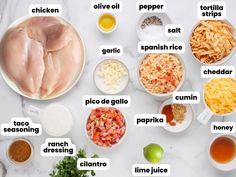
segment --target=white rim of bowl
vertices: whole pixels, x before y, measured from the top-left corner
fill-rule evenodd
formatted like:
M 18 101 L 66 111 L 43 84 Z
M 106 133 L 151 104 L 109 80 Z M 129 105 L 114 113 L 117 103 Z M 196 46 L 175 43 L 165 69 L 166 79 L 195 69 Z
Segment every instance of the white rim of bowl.
M 178 132 L 174 132 L 170 131 L 169 130 L 164 127 L 166 126 L 161 127 L 168 132 L 177 134 L 180 133 L 181 133 L 187 130 L 191 127 L 192 123 L 193 123 L 194 113 L 192 106 L 190 104 L 186 104 L 186 106 L 189 106 L 192 113 L 192 116 L 190 124 L 184 129 Z M 169 101 L 171 105 L 172 103 L 173 105 L 173 103 L 172 99 L 168 99 L 163 102 L 161 104 L 159 108 L 158 113 L 161 114 L 162 110 L 164 107 L 164 106 L 168 105 Z
M 91 113 L 91 110 L 85 123 L 85 128 L 84 128 L 86 136 L 90 143 L 94 145 L 93 146 L 103 150 L 108 150 L 113 149 L 117 147 L 122 143 L 123 143 L 124 140 L 127 135 L 128 129 L 128 123 L 125 115 L 117 108 L 115 109 L 117 109 L 121 112 L 124 117 L 125 125 L 125 129 L 126 127 L 124 135 L 122 136 L 116 144 L 114 144 L 110 147 L 108 147 L 100 146 L 94 143 L 88 134 L 87 127 L 87 123 L 89 119 L 89 117 Z M 96 109 L 98 108 L 94 108 L 92 109 Z
M 172 96 L 172 94 L 176 91 L 180 90 L 182 87 L 184 83 L 186 75 L 186 70 L 184 62 L 181 57 L 177 54 L 173 54 L 167 53 L 167 54 L 175 56 L 180 62 L 182 66 L 183 70 L 183 73 L 182 78 L 179 84 L 174 91 L 168 93 L 162 94 L 153 93 L 148 90 L 143 84 L 140 78 L 140 67 L 146 55 L 149 55 L 150 53 L 146 54 L 142 54 L 140 58 L 141 58 L 139 62 L 138 69 L 138 79 L 140 84 L 145 91 L 150 94 L 156 97 L 160 97 L 161 98 Z
M 78 73 L 78 75 L 70 85 L 70 86 L 63 91 L 59 94 L 55 96 L 45 98 L 35 97 L 31 97 L 23 93 L 14 82 L 9 78 L 0 65 L 0 72 L 4 80 L 11 89 L 18 94 L 26 98 L 28 98 L 34 100 L 41 100 L 45 101 L 55 99 L 60 97 L 64 95 L 70 91 L 79 81 L 84 71 L 85 66 L 86 62 L 86 50 L 84 42 L 77 28 L 69 21 L 62 17 L 54 17 L 57 18 L 63 21 L 63 22 L 72 26 L 79 38 L 83 47 L 83 62 L 80 73 Z M 28 15 L 24 16 L 23 16 L 15 20 L 8 26 L 1 39 L 0 38 L 0 42 L 2 42 L 2 40 L 7 30 L 18 25 L 19 24 L 33 17 L 30 16 Z M 14 87 L 11 85 L 15 85 L 16 88 L 12 88 Z
M 130 81 L 130 74 L 128 69 L 126 65 L 121 61 L 117 59 L 113 58 L 109 59 L 106 59 L 98 63 L 95 68 L 93 72 L 93 80 L 96 87 L 96 88 L 104 94 L 110 95 L 114 95 L 118 94 L 122 92 L 127 88 Z M 120 90 L 115 93 L 109 93 L 99 88 L 99 87 L 96 82 L 96 74 L 97 74 L 96 72 L 97 70 L 101 65 L 102 64 L 106 62 L 108 62 L 109 61 L 113 61 L 119 63 L 123 66 L 124 66 L 127 72 L 127 75 L 128 79 L 126 84 L 124 88 Z
M 208 154 L 208 158 L 213 167 L 214 167 L 219 170 L 224 171 L 232 171 L 236 169 L 236 167 L 229 169 L 223 169 L 218 167 L 220 166 L 227 165 L 227 164 L 231 162 L 231 161 L 225 164 L 216 162 L 211 156 L 210 150 L 212 145 L 215 140 L 221 137 L 226 137 L 232 140 L 233 138 L 234 140 L 232 141 L 236 142 L 236 135 L 230 134 L 220 134 L 211 139 L 209 143 L 207 152 Z M 236 156 L 235 156 L 233 160 L 235 160 L 236 158 Z M 236 144 L 235 145 L 236 147 Z
M 220 60 L 214 63 L 206 63 L 202 62 L 193 54 L 191 44 L 190 46 L 190 41 L 193 33 L 195 29 L 199 26 L 201 21 L 198 21 L 194 26 L 190 34 L 189 41 L 188 41 L 191 52 L 191 54 L 196 61 L 202 65 L 209 66 L 220 65 L 226 62 L 231 59 L 234 54 L 236 50 L 236 46 L 232 48 L 231 52 L 226 56 Z M 236 30 L 232 24 L 227 20 L 220 20 L 218 21 L 222 21 L 226 23 L 232 27 L 233 28 L 233 32 L 235 38 L 236 36 Z
M 7 157 L 10 162 L 15 165 L 22 166 L 27 165 L 32 161 L 34 154 L 34 150 L 33 145 L 28 139 L 24 138 L 15 138 L 13 139 L 12 139 L 8 146 L 7 151 Z M 9 152 L 11 145 L 15 142 L 17 141 L 23 141 L 29 144 L 30 148 L 31 148 L 31 152 L 30 156 L 27 160 L 23 162 L 19 162 L 15 161 L 10 157 Z
M 109 34 L 115 31 L 117 27 L 118 23 L 116 18 L 115 15 L 114 15 L 111 13 L 101 13 L 103 14 L 99 15 L 97 22 L 97 27 L 99 30 L 101 32 L 105 34 Z M 105 15 L 111 15 L 115 20 L 115 24 L 113 28 L 109 31 L 105 31 L 100 27 L 99 22 L 100 18 Z

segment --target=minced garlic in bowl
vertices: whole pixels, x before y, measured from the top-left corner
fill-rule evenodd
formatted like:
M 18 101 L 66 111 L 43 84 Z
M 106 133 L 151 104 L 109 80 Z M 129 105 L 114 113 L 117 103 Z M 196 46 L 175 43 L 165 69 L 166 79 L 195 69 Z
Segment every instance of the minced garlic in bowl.
M 123 91 L 126 87 L 128 83 L 129 79 L 129 75 L 127 67 L 120 61 L 115 59 L 107 59 L 98 64 L 94 72 L 94 80 L 97 87 L 100 91 L 106 94 L 117 94 Z

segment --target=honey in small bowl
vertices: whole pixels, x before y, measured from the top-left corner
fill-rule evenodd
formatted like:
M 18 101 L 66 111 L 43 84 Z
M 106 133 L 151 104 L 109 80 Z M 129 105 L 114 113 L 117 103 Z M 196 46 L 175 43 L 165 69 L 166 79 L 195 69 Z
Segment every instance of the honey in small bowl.
M 217 162 L 218 163 L 225 164 L 231 162 L 236 156 L 236 145 L 234 141 L 230 138 L 223 136 L 216 139 L 215 140 L 212 144 L 210 148 L 210 154 L 213 160 Z
M 102 14 L 99 18 L 98 22 L 98 26 L 101 31 L 105 33 L 109 33 L 115 30 L 116 25 L 117 23 L 116 24 L 116 20 L 115 16 L 109 13 L 104 13 L 106 14 Z

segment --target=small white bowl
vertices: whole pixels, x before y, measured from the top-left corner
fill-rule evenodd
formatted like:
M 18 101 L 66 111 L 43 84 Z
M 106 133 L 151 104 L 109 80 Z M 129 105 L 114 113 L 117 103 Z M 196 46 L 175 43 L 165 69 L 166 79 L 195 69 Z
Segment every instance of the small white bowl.
M 129 73 L 128 69 L 124 63 L 119 60 L 115 59 L 106 59 L 97 64 L 97 66 L 95 68 L 93 75 L 94 82 L 96 86 L 102 93 L 107 94 L 118 94 L 125 90 L 127 88 L 129 81 Z M 107 89 L 105 84 L 104 83 L 103 78 L 102 78 L 96 74 L 98 73 L 101 66 L 103 64 L 106 62 L 110 62 L 109 61 L 115 62 L 121 64 L 125 69 L 127 73 L 127 74 L 120 82 L 117 90 L 109 90 Z
M 171 97 L 172 97 L 173 93 L 174 92 L 180 90 L 183 86 L 185 79 L 185 66 L 184 62 L 180 56 L 176 54 L 170 54 L 172 55 L 179 59 L 179 60 L 182 65 L 183 70 L 183 74 L 182 79 L 177 87 L 174 91 L 168 93 L 162 94 L 155 93 L 151 92 L 147 89 L 146 88 L 143 84 L 140 78 L 140 67 L 146 55 L 147 55 L 149 54 L 144 54 L 142 55 L 141 55 L 140 59 L 137 73 L 139 82 L 143 89 L 148 93 L 153 96 L 158 100 L 163 101 Z
M 118 23 L 116 18 L 113 14 L 109 13 L 102 13 L 99 17 L 97 23 L 97 27 L 99 30 L 101 32 L 105 34 L 109 34 L 116 30 Z M 113 28 L 109 31 L 105 31 L 100 27 L 99 22 L 100 18 L 104 15 L 108 15 L 112 16 L 115 20 L 115 24 Z
M 176 124 L 175 126 L 172 126 L 167 123 L 166 122 L 166 126 L 162 127 L 169 132 L 174 133 L 179 133 L 184 131 L 188 129 L 191 125 L 193 120 L 194 114 L 193 110 L 191 105 L 187 104 L 185 104 L 187 110 L 185 114 L 186 118 L 185 119 L 181 124 L 177 123 Z M 163 110 L 164 106 L 168 105 L 173 104 L 173 103 L 172 99 L 167 99 L 169 100 L 164 101 L 159 108 L 159 114 L 163 113 L 162 112 L 162 108 Z
M 49 135 L 55 137 L 62 137 L 69 133 L 72 129 L 73 125 L 73 116 L 71 112 L 67 107 L 60 103 L 52 103 L 45 107 L 41 112 L 39 117 L 42 125 L 43 130 Z M 47 124 L 48 124 L 47 119 L 47 114 L 49 114 L 53 107 L 55 109 L 56 106 L 57 108 L 57 110 L 63 111 L 63 114 L 67 114 L 67 121 L 68 125 L 67 126 L 67 130 L 63 132 L 57 133 L 52 131 Z M 58 121 L 59 121 L 58 119 L 57 122 L 55 122 L 56 125 Z M 62 114 L 62 112 L 59 113 Z M 65 122 L 64 125 L 65 127 Z
M 230 54 L 229 54 L 222 59 L 214 63 L 206 63 L 202 62 L 192 53 L 192 49 L 190 43 L 191 38 L 194 31 L 200 24 L 200 20 L 193 28 L 190 35 L 189 40 L 189 46 L 191 50 L 191 53 L 194 59 L 199 63 L 207 66 L 211 66 L 220 65 L 228 61 L 233 55 L 236 50 L 236 46 L 231 50 Z M 227 20 L 221 20 L 223 21 L 229 25 L 233 27 L 234 31 L 233 32 L 234 37 L 236 38 L 236 31 L 233 25 Z
M 7 157 L 10 162 L 15 165 L 22 166 L 28 165 L 32 160 L 33 159 L 34 151 L 32 143 L 28 140 L 24 138 L 16 138 L 12 140 L 11 141 L 8 146 L 7 153 Z M 31 154 L 29 158 L 24 162 L 17 162 L 12 159 L 11 158 L 9 154 L 9 149 L 12 144 L 17 141 L 21 141 L 20 140 L 24 141 L 28 143 L 31 149 Z
M 210 150 L 211 146 L 214 141 L 218 138 L 221 137 L 225 137 L 229 138 L 234 141 L 234 142 L 236 146 L 236 136 L 231 134 L 232 135 L 219 135 L 213 138 L 209 144 L 208 149 L 208 158 L 212 165 L 217 169 L 223 171 L 231 171 L 236 169 L 236 155 L 233 160 L 227 163 L 223 164 L 224 163 L 219 163 L 212 159 L 214 158 L 211 157 Z
M 144 20 L 149 17 L 154 16 L 158 17 L 162 22 L 163 30 L 163 39 L 158 39 L 154 37 L 153 37 L 152 41 L 164 41 L 169 40 L 169 37 L 165 36 L 165 25 L 170 24 L 172 23 L 170 17 L 165 13 L 145 13 L 141 15 L 136 26 L 136 31 L 138 36 L 141 41 L 150 41 L 150 39 L 147 39 L 143 33 L 144 33 L 142 28 L 141 30 L 141 25 Z
M 127 120 L 125 115 L 121 112 L 123 114 L 125 123 L 125 129 L 126 127 L 125 132 L 124 134 L 119 141 L 115 144 L 114 144 L 110 147 L 98 146 L 100 145 L 95 144 L 91 138 L 88 134 L 87 127 L 86 129 L 87 125 L 87 124 L 90 114 L 89 115 L 86 122 L 85 123 L 85 130 L 84 128 L 86 136 L 89 141 L 94 147 L 104 150 L 110 150 L 116 148 L 122 143 L 126 136 L 128 131 L 128 125 Z M 119 111 L 121 111 L 120 109 Z

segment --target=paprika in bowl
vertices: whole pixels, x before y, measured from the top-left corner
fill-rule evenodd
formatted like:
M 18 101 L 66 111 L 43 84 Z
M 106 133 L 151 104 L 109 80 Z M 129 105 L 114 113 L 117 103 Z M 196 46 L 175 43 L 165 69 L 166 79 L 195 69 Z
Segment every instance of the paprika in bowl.
M 22 138 L 19 138 L 15 139 L 10 143 L 8 148 L 7 155 L 9 159 L 9 161 L 16 165 L 23 165 L 27 164 L 31 161 L 33 154 L 33 147 L 30 141 L 26 139 Z
M 162 103 L 159 109 L 159 114 L 164 114 L 166 117 L 166 124 L 163 128 L 168 131 L 172 133 L 178 133 L 183 132 L 183 131 L 188 129 L 188 126 L 189 128 L 191 124 L 194 116 L 194 112 L 192 106 L 189 104 L 177 104 L 173 103 L 172 99 L 168 99 Z

